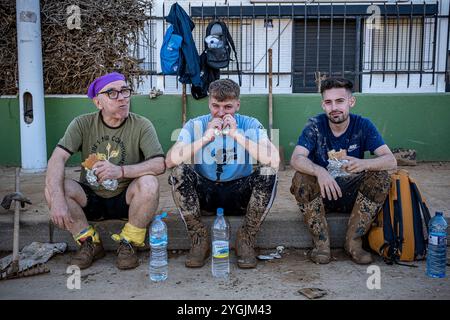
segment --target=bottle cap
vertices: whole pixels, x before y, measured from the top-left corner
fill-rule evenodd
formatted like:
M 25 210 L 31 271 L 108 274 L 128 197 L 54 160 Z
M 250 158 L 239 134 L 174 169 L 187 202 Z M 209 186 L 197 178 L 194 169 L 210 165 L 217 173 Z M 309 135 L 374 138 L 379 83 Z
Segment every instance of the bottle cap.
M 167 212 L 165 212 L 161 213 L 161 214 L 156 216 L 155 218 L 158 219 L 162 219 L 167 217 Z
M 224 212 L 223 208 L 217 208 L 217 215 L 223 215 L 224 213 Z
M 435 215 L 438 215 L 442 216 L 443 214 L 444 213 L 440 211 L 436 211 Z

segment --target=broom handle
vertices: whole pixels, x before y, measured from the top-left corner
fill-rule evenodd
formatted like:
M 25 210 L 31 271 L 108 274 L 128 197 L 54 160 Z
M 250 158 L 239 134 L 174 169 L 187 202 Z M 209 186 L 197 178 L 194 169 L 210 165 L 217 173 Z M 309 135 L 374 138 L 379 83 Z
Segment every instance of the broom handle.
M 13 264 L 18 263 L 19 259 L 19 222 L 20 202 L 16 200 L 15 202 L 14 221 L 13 242 Z M 15 177 L 15 182 L 16 192 L 20 192 L 20 168 L 16 168 Z

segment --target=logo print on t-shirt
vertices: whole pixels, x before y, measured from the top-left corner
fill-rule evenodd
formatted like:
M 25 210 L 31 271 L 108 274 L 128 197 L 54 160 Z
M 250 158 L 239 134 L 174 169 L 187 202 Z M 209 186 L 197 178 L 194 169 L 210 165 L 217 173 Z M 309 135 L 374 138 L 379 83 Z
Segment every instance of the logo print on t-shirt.
M 352 144 L 354 145 L 350 145 L 348 149 L 348 152 L 351 152 L 357 149 L 358 147 L 358 145 L 356 144 Z
M 109 161 L 120 156 L 119 160 L 114 161 L 115 164 L 120 165 L 124 164 L 126 152 L 125 154 L 125 147 L 123 141 L 119 138 L 115 136 L 112 137 L 111 140 L 116 143 L 116 148 L 113 148 L 110 142 L 110 137 L 107 135 L 102 137 L 93 145 L 91 149 L 91 153 L 96 153 L 98 159 L 105 161 Z M 105 142 L 107 143 L 105 147 Z

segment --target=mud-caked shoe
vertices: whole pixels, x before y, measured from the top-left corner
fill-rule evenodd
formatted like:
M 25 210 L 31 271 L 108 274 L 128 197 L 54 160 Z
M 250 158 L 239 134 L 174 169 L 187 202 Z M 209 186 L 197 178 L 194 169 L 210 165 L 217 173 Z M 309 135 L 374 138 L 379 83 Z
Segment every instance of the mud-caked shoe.
M 94 261 L 99 259 L 105 256 L 105 252 L 103 246 L 101 242 L 95 244 L 90 236 L 82 242 L 80 247 L 78 251 L 73 255 L 70 262 L 73 265 L 77 265 L 81 269 L 85 269 L 91 266 Z
M 237 258 L 237 263 L 239 268 L 246 269 L 255 268 L 257 265 L 256 253 L 254 248 L 255 244 L 255 237 L 250 236 L 243 228 L 240 228 L 237 233 L 236 237 L 236 241 L 235 250 Z
M 198 268 L 203 267 L 205 263 L 211 252 L 210 245 L 210 241 L 209 236 L 203 237 L 197 235 L 193 235 L 191 239 L 191 247 L 189 252 L 186 258 L 185 266 L 189 268 Z
M 139 266 L 139 260 L 137 255 L 135 246 L 134 246 L 130 243 L 122 239 L 117 250 L 117 256 L 116 265 L 119 269 L 124 270 L 131 269 L 135 268 Z

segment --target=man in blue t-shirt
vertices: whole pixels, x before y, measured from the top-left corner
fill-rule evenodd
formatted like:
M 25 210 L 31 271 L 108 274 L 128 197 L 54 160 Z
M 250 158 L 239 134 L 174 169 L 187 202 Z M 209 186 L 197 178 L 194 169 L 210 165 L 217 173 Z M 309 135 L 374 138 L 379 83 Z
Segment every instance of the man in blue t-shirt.
M 256 255 L 254 250 L 256 235 L 272 204 L 275 194 L 277 178 L 276 174 L 279 163 L 279 155 L 277 149 L 270 141 L 265 130 L 257 119 L 239 114 L 240 102 L 239 98 L 240 88 L 235 82 L 229 79 L 219 79 L 209 85 L 209 105 L 210 113 L 190 120 L 183 127 L 175 144 L 168 152 L 166 159 L 167 168 L 174 168 L 169 178 L 174 200 L 186 225 L 192 244 L 185 263 L 186 267 L 202 267 L 210 252 L 210 243 L 208 231 L 200 218 L 202 212 L 216 213 L 217 208 L 223 208 L 225 215 L 245 215 L 244 222 L 237 232 L 235 249 L 239 268 L 255 268 L 257 263 Z
M 355 106 L 356 98 L 352 95 L 353 83 L 347 79 L 329 78 L 321 82 L 322 106 L 324 113 L 310 119 L 301 133 L 291 159 L 291 165 L 296 170 L 290 191 L 295 197 L 312 236 L 314 246 L 309 258 L 316 263 L 328 263 L 331 258 L 328 226 L 325 217 L 325 212 L 351 212 L 346 235 L 345 250 L 351 257 L 353 261 L 359 264 L 368 264 L 372 262 L 371 254 L 362 249 L 362 236 L 367 233 L 379 209 L 384 202 L 389 190 L 390 180 L 387 170 L 396 168 L 396 159 L 371 121 L 358 115 L 350 114 L 350 109 Z M 364 160 L 364 154 L 367 150 L 378 157 Z

